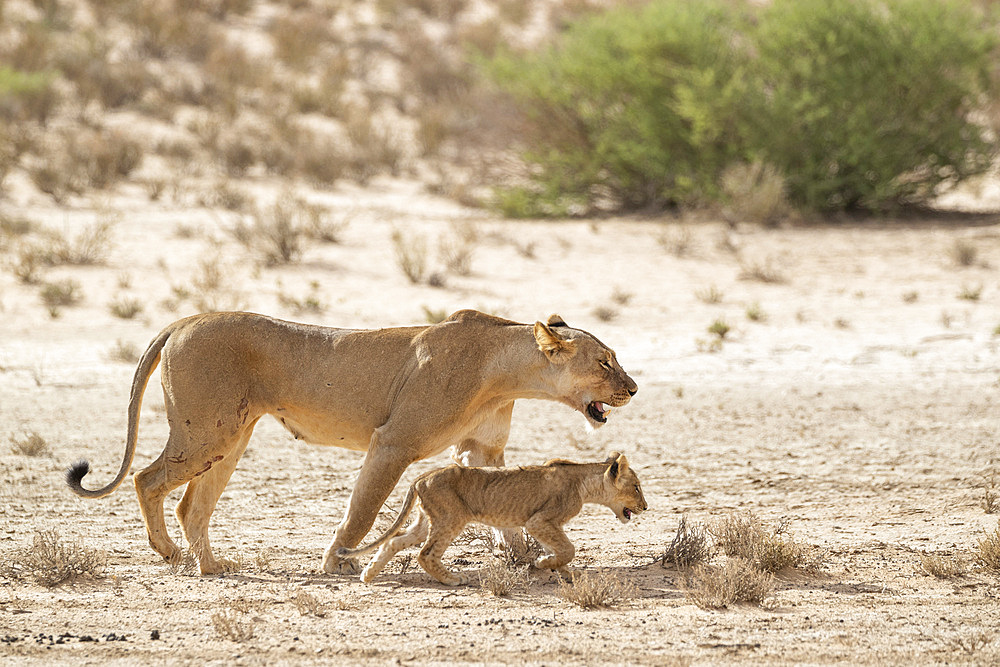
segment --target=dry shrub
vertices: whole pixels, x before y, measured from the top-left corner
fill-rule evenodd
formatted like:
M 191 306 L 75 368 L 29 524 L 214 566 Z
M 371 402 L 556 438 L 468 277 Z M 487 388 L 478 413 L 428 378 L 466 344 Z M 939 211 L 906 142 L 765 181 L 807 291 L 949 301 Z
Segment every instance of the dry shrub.
M 277 57 L 286 64 L 296 68 L 304 68 L 315 58 L 323 44 L 331 40 L 328 18 L 317 11 L 301 11 L 282 15 L 275 18 L 269 28 Z
M 264 264 L 270 266 L 298 262 L 303 252 L 302 239 L 304 235 L 303 212 L 303 203 L 287 193 L 278 197 L 272 206 L 255 209 L 252 225 L 241 223 L 234 228 L 233 233 L 238 240 L 261 259 Z
M 686 516 L 682 515 L 676 533 L 662 555 L 657 559 L 663 567 L 673 566 L 678 569 L 687 569 L 709 561 L 713 557 L 714 549 L 710 542 L 707 528 L 699 523 L 688 527 Z
M 340 243 L 343 235 L 353 218 L 353 212 L 348 212 L 336 217 L 330 207 L 321 204 L 308 202 L 304 200 L 298 200 L 301 211 L 304 234 L 310 238 L 325 243 Z
M 14 579 L 31 579 L 46 587 L 53 587 L 83 578 L 100 578 L 104 576 L 107 562 L 107 553 L 87 547 L 77 542 L 64 542 L 55 530 L 37 532 L 31 546 L 14 553 L 3 568 L 7 577 Z
M 750 163 L 736 163 L 724 170 L 721 176 L 721 186 L 728 203 L 726 216 L 732 222 L 748 221 L 764 225 L 775 225 L 788 216 L 790 209 L 787 198 L 787 190 L 784 176 L 772 165 L 757 161 Z
M 11 449 L 12 453 L 32 457 L 49 456 L 51 452 L 50 446 L 44 438 L 34 430 L 19 437 L 12 435 L 10 437 Z
M 774 260 L 768 259 L 769 260 L 747 262 L 742 264 L 739 279 L 743 280 L 760 282 L 770 284 L 782 284 L 787 282 L 787 278 L 775 264 Z
M 954 557 L 951 557 L 928 553 L 921 555 L 920 562 L 920 566 L 923 572 L 934 577 L 945 579 L 964 576 L 966 572 L 965 564 Z
M 222 638 L 238 642 L 242 642 L 253 639 L 257 625 L 256 619 L 235 611 L 225 610 L 212 615 L 211 620 L 216 633 Z
M 957 634 L 948 640 L 949 646 L 960 651 L 968 656 L 973 656 L 993 642 L 994 637 L 993 633 L 981 630 L 977 630 L 963 634 Z
M 615 573 L 596 573 L 574 572 L 569 583 L 564 581 L 560 582 L 559 591 L 560 597 L 585 609 L 611 607 L 636 596 L 637 591 L 634 585 L 629 582 L 623 582 Z
M 504 597 L 517 590 L 525 588 L 528 584 L 528 566 L 511 566 L 507 559 L 494 557 L 489 559 L 486 564 L 480 571 L 479 576 L 481 588 L 496 597 Z
M 438 249 L 440 261 L 451 273 L 462 276 L 469 276 L 471 272 L 472 261 L 475 248 L 475 242 L 467 237 L 459 234 L 452 234 L 447 236 L 443 235 L 439 238 Z
M 141 354 L 140 348 L 134 342 L 128 342 L 118 339 L 114 345 L 110 348 L 106 354 L 106 358 L 111 361 L 120 363 L 133 364 L 137 363 Z
M 1000 526 L 991 533 L 984 533 L 984 537 L 977 543 L 973 553 L 976 564 L 986 569 L 996 572 L 1000 572 Z
M 109 304 L 109 311 L 116 317 L 123 319 L 132 319 L 143 312 L 143 302 L 136 297 L 120 296 Z
M 39 294 L 42 302 L 47 308 L 51 317 L 58 317 L 61 307 L 66 307 L 78 304 L 82 299 L 82 291 L 79 283 L 72 279 L 66 279 L 54 282 L 42 283 Z
M 394 229 L 391 236 L 396 262 L 402 272 L 412 283 L 417 284 L 424 280 L 427 270 L 427 259 L 428 251 L 425 237 L 418 234 L 408 234 L 399 229 Z
M 753 564 L 742 558 L 736 557 L 728 560 L 724 566 L 718 567 L 703 565 L 695 567 L 690 578 L 684 586 L 686 596 L 703 609 L 723 609 L 735 604 L 751 604 L 760 605 L 773 596 L 774 586 L 773 574 L 761 571 Z
M 784 569 L 797 567 L 805 563 L 806 549 L 787 536 L 787 526 L 783 523 L 773 530 L 764 524 L 752 513 L 732 514 L 712 525 L 708 530 L 727 556 L 740 558 L 755 567 L 766 572 L 777 572 Z
M 317 617 L 324 617 L 326 614 L 325 606 L 312 594 L 305 590 L 300 589 L 292 599 L 292 603 L 300 614 L 304 616 L 309 615 Z
M 977 247 L 968 241 L 963 239 L 956 239 L 950 251 L 952 261 L 958 266 L 963 267 L 967 267 L 971 266 L 975 263 L 978 253 Z
M 193 549 L 190 546 L 182 551 L 181 556 L 174 562 L 168 562 L 167 566 L 171 574 L 175 576 L 200 576 L 200 569 Z

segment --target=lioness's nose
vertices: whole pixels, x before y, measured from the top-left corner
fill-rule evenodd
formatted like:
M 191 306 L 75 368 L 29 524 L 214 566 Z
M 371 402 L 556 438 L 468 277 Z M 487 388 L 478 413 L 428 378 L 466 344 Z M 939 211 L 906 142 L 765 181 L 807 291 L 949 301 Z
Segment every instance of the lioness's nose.
M 637 392 L 638 388 L 634 381 L 627 377 L 627 383 L 626 388 L 630 396 L 634 396 Z

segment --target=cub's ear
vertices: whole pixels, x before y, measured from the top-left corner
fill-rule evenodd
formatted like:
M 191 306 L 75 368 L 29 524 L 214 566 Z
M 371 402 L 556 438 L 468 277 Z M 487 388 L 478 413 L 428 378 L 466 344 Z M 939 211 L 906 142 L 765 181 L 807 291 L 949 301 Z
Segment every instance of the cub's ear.
M 628 461 L 624 454 L 613 452 L 614 457 L 613 461 L 610 455 L 609 457 L 610 465 L 606 473 L 606 475 L 611 482 L 617 482 L 620 476 L 627 472 L 629 468 Z
M 617 451 L 612 451 L 607 455 L 609 456 L 605 459 L 605 463 L 611 463 L 617 460 L 622 455 Z
M 565 321 L 557 314 L 551 314 L 546 322 L 549 327 L 568 327 Z
M 538 347 L 552 363 L 563 363 L 569 360 L 576 352 L 576 341 L 568 339 L 539 321 L 535 323 L 533 332 Z

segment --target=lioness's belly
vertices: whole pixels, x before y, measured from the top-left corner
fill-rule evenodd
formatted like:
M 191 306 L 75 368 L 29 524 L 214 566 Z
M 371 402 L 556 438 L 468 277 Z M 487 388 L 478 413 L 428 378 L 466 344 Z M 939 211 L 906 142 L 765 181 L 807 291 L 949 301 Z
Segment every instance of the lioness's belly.
M 372 432 L 370 428 L 359 427 L 347 421 L 342 421 L 328 415 L 312 415 L 296 413 L 286 409 L 278 409 L 272 415 L 297 439 L 303 440 L 311 444 L 336 446 L 359 451 L 367 451 L 371 440 Z

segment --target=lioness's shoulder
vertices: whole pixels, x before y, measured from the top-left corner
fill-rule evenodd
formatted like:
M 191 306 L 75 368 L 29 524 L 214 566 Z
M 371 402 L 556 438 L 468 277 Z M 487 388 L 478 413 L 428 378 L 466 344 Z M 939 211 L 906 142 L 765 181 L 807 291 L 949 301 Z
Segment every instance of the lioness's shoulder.
M 455 312 L 442 322 L 474 323 L 478 324 L 498 326 L 507 326 L 518 325 L 520 323 L 485 313 L 472 309 L 463 309 Z

